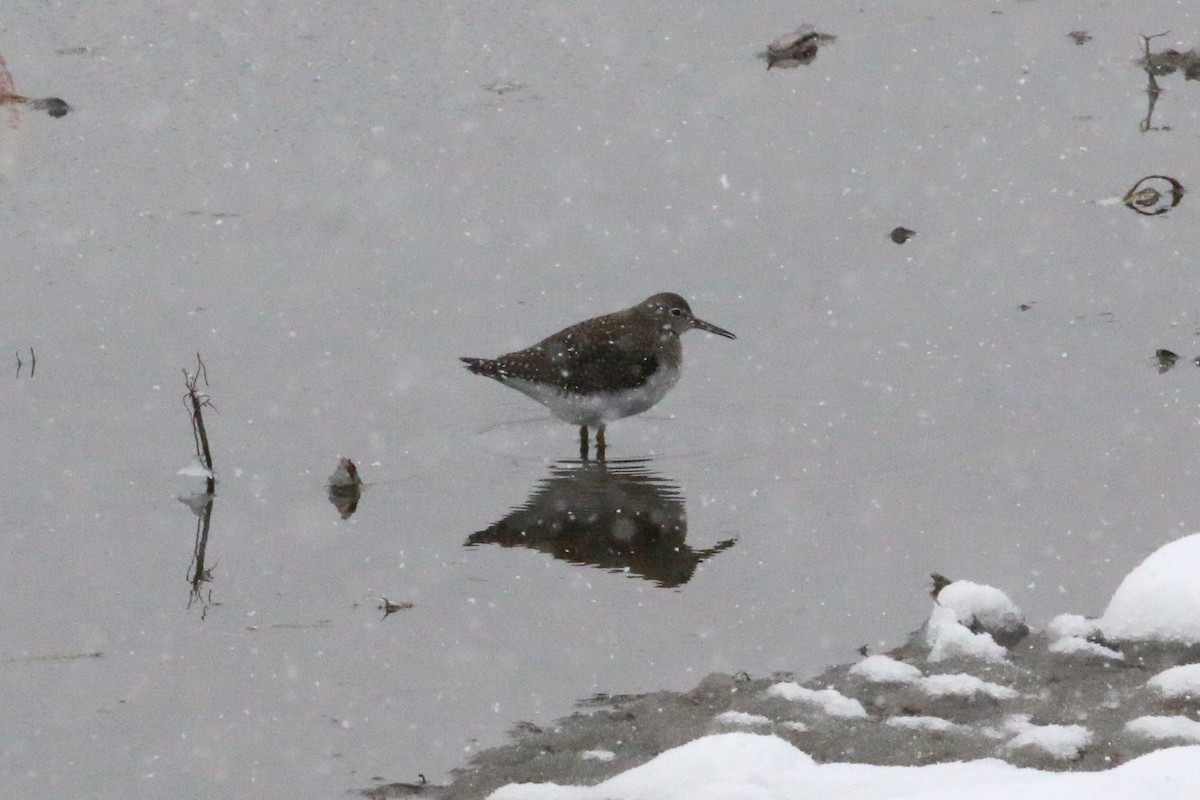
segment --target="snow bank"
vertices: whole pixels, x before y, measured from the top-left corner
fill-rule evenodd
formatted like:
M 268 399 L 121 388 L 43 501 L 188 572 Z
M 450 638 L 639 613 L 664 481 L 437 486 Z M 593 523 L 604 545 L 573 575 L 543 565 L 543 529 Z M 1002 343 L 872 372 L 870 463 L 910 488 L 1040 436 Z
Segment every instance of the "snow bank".
M 959 621 L 954 609 L 939 604 L 934 607 L 926 626 L 926 642 L 930 649 L 928 661 L 937 662 L 958 657 L 974 658 L 990 662 L 1003 662 L 1007 657 L 1008 651 L 994 640 L 991 634 L 986 632 L 974 633 Z
M 772 685 L 767 691 L 768 695 L 817 707 L 830 716 L 845 717 L 867 717 L 867 711 L 857 699 L 850 698 L 833 689 L 812 690 L 801 686 L 794 682 L 783 682 Z
M 1018 692 L 1008 687 L 993 683 L 965 673 L 927 676 L 918 681 L 917 685 L 928 694 L 933 697 L 955 696 L 968 698 L 981 695 L 998 700 L 1012 699 L 1018 697 Z
M 940 717 L 923 715 L 901 715 L 887 718 L 884 723 L 890 726 L 913 730 L 923 730 L 937 732 L 947 732 L 966 728 L 963 726 Z
M 897 660 L 885 655 L 874 655 L 865 658 L 852 666 L 849 671 L 851 675 L 855 675 L 871 682 L 880 683 L 911 683 L 922 677 L 922 671 L 913 665 Z
M 751 726 L 769 725 L 773 723 L 769 717 L 732 710 L 716 715 L 714 720 L 719 723 L 728 725 Z
M 1156 675 L 1147 682 L 1147 686 L 1168 698 L 1200 699 L 1200 664 L 1188 664 L 1170 668 Z
M 1126 576 L 1114 594 L 1098 624 L 1106 638 L 1117 640 L 1152 640 L 1191 644 L 1200 643 L 1200 548 L 1200 534 L 1193 534 L 1167 544 L 1157 550 Z
M 1128 722 L 1125 727 L 1127 733 L 1149 739 L 1156 740 L 1167 740 L 1194 743 L 1200 743 L 1200 722 L 1184 716 L 1142 716 Z
M 926 800 L 1014 800 L 1018 798 L 1047 797 L 1064 800 L 1128 797 L 1161 800 L 1194 800 L 1200 780 L 1200 746 L 1164 749 L 1136 758 L 1106 772 L 1047 772 L 1019 768 L 995 759 L 948 763 L 919 767 L 890 767 L 853 764 L 816 764 L 814 760 L 779 737 L 737 732 L 705 737 L 666 752 L 647 763 L 592 787 L 566 787 L 553 784 L 510 784 L 491 794 L 491 800 L 689 800 L 795 800 L 889 800 L 904 797 Z
M 1093 735 L 1086 727 L 1079 725 L 1062 725 L 1058 724 L 1042 725 L 1031 724 L 1027 715 L 1016 715 L 1009 720 L 1007 727 L 1017 735 L 1004 744 L 1005 750 L 1037 749 L 1059 760 L 1073 760 L 1079 757 L 1080 751 L 1091 743 Z
M 1047 635 L 1051 640 L 1048 648 L 1051 652 L 1067 655 L 1088 655 L 1117 660 L 1124 660 L 1124 654 L 1118 651 L 1087 639 L 1100 631 L 1097 621 L 1073 614 L 1062 614 L 1052 619 L 1047 627 Z
M 1001 644 L 1010 644 L 1018 640 L 1028 633 L 1023 613 L 1003 591 L 991 586 L 964 580 L 957 580 L 943 587 L 937 594 L 937 603 L 954 611 L 958 622 L 974 632 L 986 632 Z

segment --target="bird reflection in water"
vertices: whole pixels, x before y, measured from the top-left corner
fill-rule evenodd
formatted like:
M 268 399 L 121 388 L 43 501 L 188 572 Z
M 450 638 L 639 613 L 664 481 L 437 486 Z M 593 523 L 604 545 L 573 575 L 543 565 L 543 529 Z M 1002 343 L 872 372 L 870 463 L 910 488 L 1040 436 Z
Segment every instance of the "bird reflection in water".
M 678 487 L 647 468 L 648 459 L 601 462 L 567 461 L 551 465 L 551 474 L 536 486 L 524 505 L 490 527 L 467 538 L 466 547 L 495 543 L 504 547 L 525 546 L 575 564 L 628 573 L 668 588 L 680 586 L 690 580 L 699 564 L 734 545 L 736 539 L 724 540 L 709 548 L 695 550 L 686 544 L 687 523 L 684 499 Z

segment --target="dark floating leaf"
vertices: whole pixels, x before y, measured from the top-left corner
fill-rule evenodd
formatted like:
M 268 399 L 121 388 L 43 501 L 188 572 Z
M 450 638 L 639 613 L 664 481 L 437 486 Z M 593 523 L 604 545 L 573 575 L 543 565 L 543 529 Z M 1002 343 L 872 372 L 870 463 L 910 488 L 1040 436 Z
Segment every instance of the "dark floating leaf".
M 28 101 L 29 107 L 36 110 L 45 110 L 51 117 L 58 118 L 66 116 L 70 112 L 70 107 L 64 100 L 54 97 L 33 99 Z
M 768 70 L 773 67 L 784 68 L 793 68 L 811 63 L 815 59 L 819 46 L 837 40 L 834 35 L 817 32 L 812 25 L 804 24 L 793 32 L 779 37 L 767 46 L 767 50 L 759 56 L 767 61 Z
M 1163 349 L 1159 349 L 1155 351 L 1154 359 L 1158 366 L 1158 370 L 1159 374 L 1165 373 L 1174 367 L 1178 359 L 1178 355 L 1170 350 Z
M 413 603 L 409 602 L 404 602 L 396 603 L 383 596 L 378 609 L 384 612 L 385 619 L 392 614 L 402 610 L 408 610 L 414 608 Z
M 1079 30 L 1072 31 L 1067 34 L 1074 42 L 1077 45 L 1082 45 L 1092 40 L 1093 37 L 1085 31 Z
M 1140 215 L 1151 216 L 1163 214 L 1179 205 L 1185 193 L 1183 185 L 1176 179 L 1163 175 L 1149 175 L 1140 180 L 1122 197 L 1122 203 Z
M 898 226 L 891 231 L 889 235 L 891 240 L 897 244 L 903 244 L 918 233 L 917 232 L 902 226 Z

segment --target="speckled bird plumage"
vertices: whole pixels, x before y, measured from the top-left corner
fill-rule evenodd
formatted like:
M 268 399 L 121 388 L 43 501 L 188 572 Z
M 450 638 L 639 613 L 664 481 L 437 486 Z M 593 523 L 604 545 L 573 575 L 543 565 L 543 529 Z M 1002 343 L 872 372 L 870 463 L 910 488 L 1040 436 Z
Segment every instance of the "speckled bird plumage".
M 469 370 L 514 388 L 548 407 L 558 419 L 583 427 L 581 434 L 586 442 L 586 427 L 599 428 L 598 443 L 603 447 L 603 429 L 607 422 L 640 413 L 654 406 L 677 383 L 682 365 L 681 334 L 694 328 L 733 339 L 733 334 L 694 317 L 686 300 L 678 294 L 661 293 L 625 310 L 586 320 L 556 333 L 530 347 L 492 359 L 462 358 Z

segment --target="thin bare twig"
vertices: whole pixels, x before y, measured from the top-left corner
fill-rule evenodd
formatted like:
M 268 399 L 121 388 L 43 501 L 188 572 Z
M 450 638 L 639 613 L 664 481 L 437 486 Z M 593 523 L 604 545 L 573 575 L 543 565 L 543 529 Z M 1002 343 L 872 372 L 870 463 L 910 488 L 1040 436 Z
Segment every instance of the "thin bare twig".
M 189 405 L 197 456 L 203 466 L 212 474 L 213 462 L 210 445 L 203 417 L 203 408 L 207 407 L 215 409 L 210 397 L 197 389 L 199 382 L 202 378 L 206 387 L 208 384 L 206 367 L 199 353 L 197 353 L 197 370 L 192 374 L 183 369 L 187 391 L 184 397 L 185 408 Z M 210 475 L 209 481 L 214 481 Z M 211 493 L 215 487 L 210 487 Z
M 1152 39 L 1158 38 L 1168 35 L 1170 30 L 1158 34 L 1148 35 L 1141 35 L 1145 64 L 1145 68 L 1148 78 L 1147 94 L 1149 98 L 1147 115 L 1139 126 L 1139 130 L 1144 133 L 1153 130 L 1161 130 L 1152 126 L 1152 118 L 1158 98 L 1163 91 L 1156 80 L 1149 44 Z

